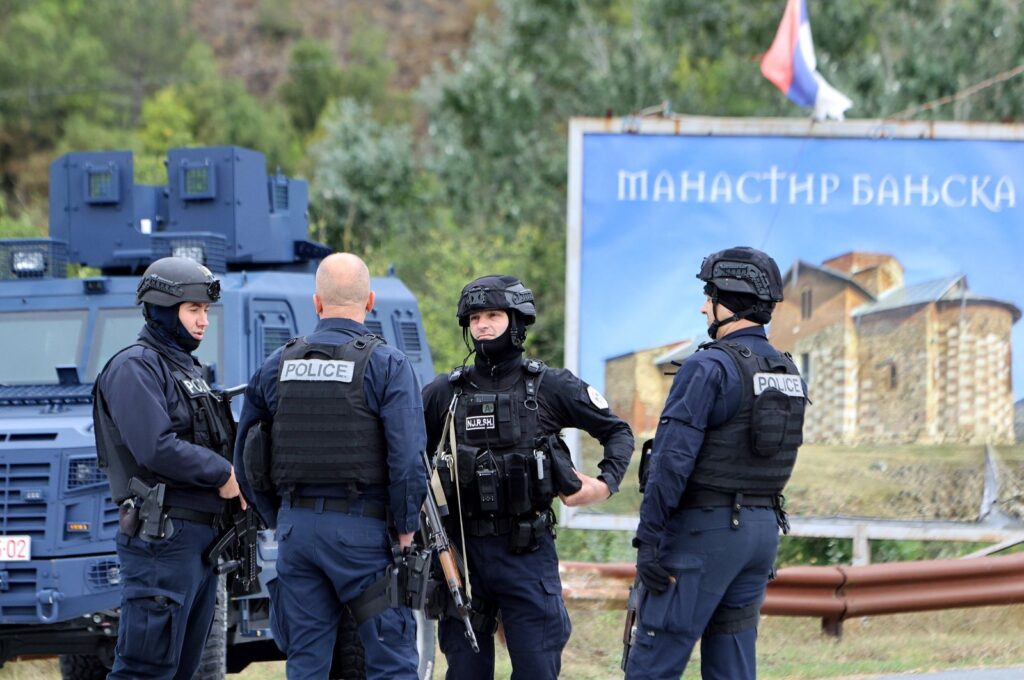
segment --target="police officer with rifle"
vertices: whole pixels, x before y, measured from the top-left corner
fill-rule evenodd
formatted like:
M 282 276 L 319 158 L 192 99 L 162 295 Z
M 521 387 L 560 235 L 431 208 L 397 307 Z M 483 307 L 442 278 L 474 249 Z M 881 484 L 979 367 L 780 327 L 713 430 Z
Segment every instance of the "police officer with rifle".
M 423 390 L 428 438 L 440 484 L 451 507 L 447 525 L 449 536 L 463 548 L 468 575 L 469 619 L 474 635 L 466 635 L 467 613 L 461 603 L 443 596 L 450 589 L 435 589 L 442 597 L 427 610 L 441 618 L 439 626 L 440 648 L 447 658 L 449 679 L 485 680 L 494 676 L 494 633 L 500 615 L 513 667 L 513 678 L 554 679 L 560 672 L 561 652 L 572 630 L 562 598 L 554 540 L 552 502 L 557 494 L 569 505 L 579 506 L 604 500 L 617 490 L 634 448 L 630 426 L 610 412 L 602 395 L 567 370 L 546 367 L 541 361 L 523 358 L 527 327 L 536 321 L 534 295 L 516 277 L 485 276 L 467 284 L 460 295 L 457 316 L 467 344 L 476 355 L 472 367 L 463 365 L 439 377 Z M 596 479 L 575 470 L 559 432 L 563 427 L 579 427 L 598 440 L 605 450 Z
M 801 441 L 807 389 L 792 360 L 769 344 L 764 327 L 782 296 L 782 278 L 774 260 L 759 250 L 738 246 L 706 256 L 697 277 L 703 281 L 706 298 L 702 308 L 712 340 L 683 362 L 676 375 L 660 419 L 649 461 L 636 537 L 638 586 L 630 596 L 636 607 L 636 622 L 627 621 L 625 670 L 627 680 L 679 679 L 697 640 L 701 639 L 701 676 L 706 680 L 754 680 L 756 676 L 756 641 L 760 607 L 773 567 L 781 531 L 788 528 L 781 495 L 792 471 Z
M 428 484 L 422 457 L 426 441 L 420 392 L 413 368 L 403 353 L 388 346 L 362 324 L 375 301 L 366 264 L 354 254 L 338 253 L 326 257 L 318 266 L 313 304 L 320 319 L 312 335 L 293 339 L 270 356 L 249 382 L 240 421 L 235 458 L 242 487 L 269 525 L 276 527 L 278 578 L 271 582 L 271 615 L 275 641 L 287 655 L 286 672 L 289 679 L 328 678 L 339 622 L 347 606 L 354 614 L 365 653 L 366 678 L 417 680 L 416 624 L 409 606 L 422 599 L 424 588 L 403 588 L 403 583 L 427 574 L 428 559 L 411 548 Z
M 123 584 L 120 624 L 111 678 L 191 678 L 198 666 L 215 611 L 218 580 L 213 567 L 203 556 L 215 538 L 229 499 L 239 497 L 239 488 L 231 461 L 231 422 L 204 378 L 201 364 L 193 355 L 209 326 L 208 307 L 219 299 L 220 285 L 207 268 L 189 259 L 172 257 L 157 260 L 146 269 L 138 288 L 136 302 L 143 305 L 145 324 L 136 342 L 114 355 L 102 370 L 94 386 L 94 419 L 99 463 L 106 471 L 113 500 L 120 505 L 120 525 L 116 540 Z

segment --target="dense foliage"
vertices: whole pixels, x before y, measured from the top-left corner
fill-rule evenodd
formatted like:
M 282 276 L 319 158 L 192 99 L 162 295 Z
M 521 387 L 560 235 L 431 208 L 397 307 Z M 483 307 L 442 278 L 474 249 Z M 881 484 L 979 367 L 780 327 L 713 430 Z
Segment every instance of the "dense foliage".
M 305 34 L 289 11 L 271 11 L 276 3 L 259 3 L 256 29 L 279 40 L 289 74 L 282 86 L 255 94 L 241 76 L 225 75 L 211 48 L 197 37 L 195 4 L 189 0 L 0 0 L 0 213 L 0 236 L 26 236 L 45 232 L 47 164 L 67 149 L 133 148 L 140 181 L 163 182 L 161 158 L 169 145 L 238 144 L 263 150 L 270 165 L 312 180 L 312 235 L 335 247 L 365 254 L 377 275 L 391 263 L 419 297 L 439 370 L 461 360 L 465 352 L 452 315 L 458 290 L 468 278 L 502 270 L 521 276 L 538 293 L 540 314 L 530 350 L 556 364 L 561 356 L 567 124 L 570 117 L 629 113 L 663 101 L 680 113 L 740 116 L 806 116 L 759 75 L 758 60 L 774 36 L 785 2 L 733 0 L 494 0 L 464 46 L 412 92 L 396 89 L 394 54 L 402 50 L 402 35 L 388 35 L 364 17 L 345 15 L 350 37 L 342 47 Z M 1024 55 L 1024 14 L 1015 0 L 808 0 L 821 71 L 856 102 L 851 117 L 883 117 L 957 91 L 1020 64 Z M 1013 79 L 917 117 L 994 121 L 1016 121 L 1024 108 L 1024 79 Z

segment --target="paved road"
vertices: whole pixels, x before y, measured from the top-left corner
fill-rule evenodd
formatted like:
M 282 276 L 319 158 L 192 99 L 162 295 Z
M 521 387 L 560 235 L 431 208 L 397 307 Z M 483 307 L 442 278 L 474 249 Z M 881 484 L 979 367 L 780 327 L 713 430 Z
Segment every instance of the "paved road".
M 1014 668 L 992 669 L 961 670 L 921 673 L 890 675 L 866 676 L 860 680 L 1024 680 L 1024 666 Z

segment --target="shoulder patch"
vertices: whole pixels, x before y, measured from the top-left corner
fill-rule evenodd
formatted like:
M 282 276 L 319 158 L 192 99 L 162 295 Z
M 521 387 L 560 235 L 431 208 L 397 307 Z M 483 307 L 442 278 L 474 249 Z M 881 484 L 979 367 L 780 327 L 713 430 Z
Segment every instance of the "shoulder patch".
M 608 408 L 608 402 L 598 390 L 592 386 L 588 385 L 587 388 L 587 393 L 593 405 L 600 409 L 604 409 Z

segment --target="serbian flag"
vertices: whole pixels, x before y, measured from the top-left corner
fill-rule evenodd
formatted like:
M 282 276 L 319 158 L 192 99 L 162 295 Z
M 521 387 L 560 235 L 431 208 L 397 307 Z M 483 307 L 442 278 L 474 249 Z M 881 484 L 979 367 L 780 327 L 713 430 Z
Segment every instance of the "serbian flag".
M 784 15 L 772 45 L 762 58 L 761 69 L 764 76 L 781 90 L 794 103 L 804 107 L 814 106 L 813 116 L 818 120 L 829 118 L 843 120 L 845 110 L 852 106 L 852 101 L 826 82 L 816 69 L 816 62 L 810 26 L 808 20 L 805 0 L 788 0 Z

